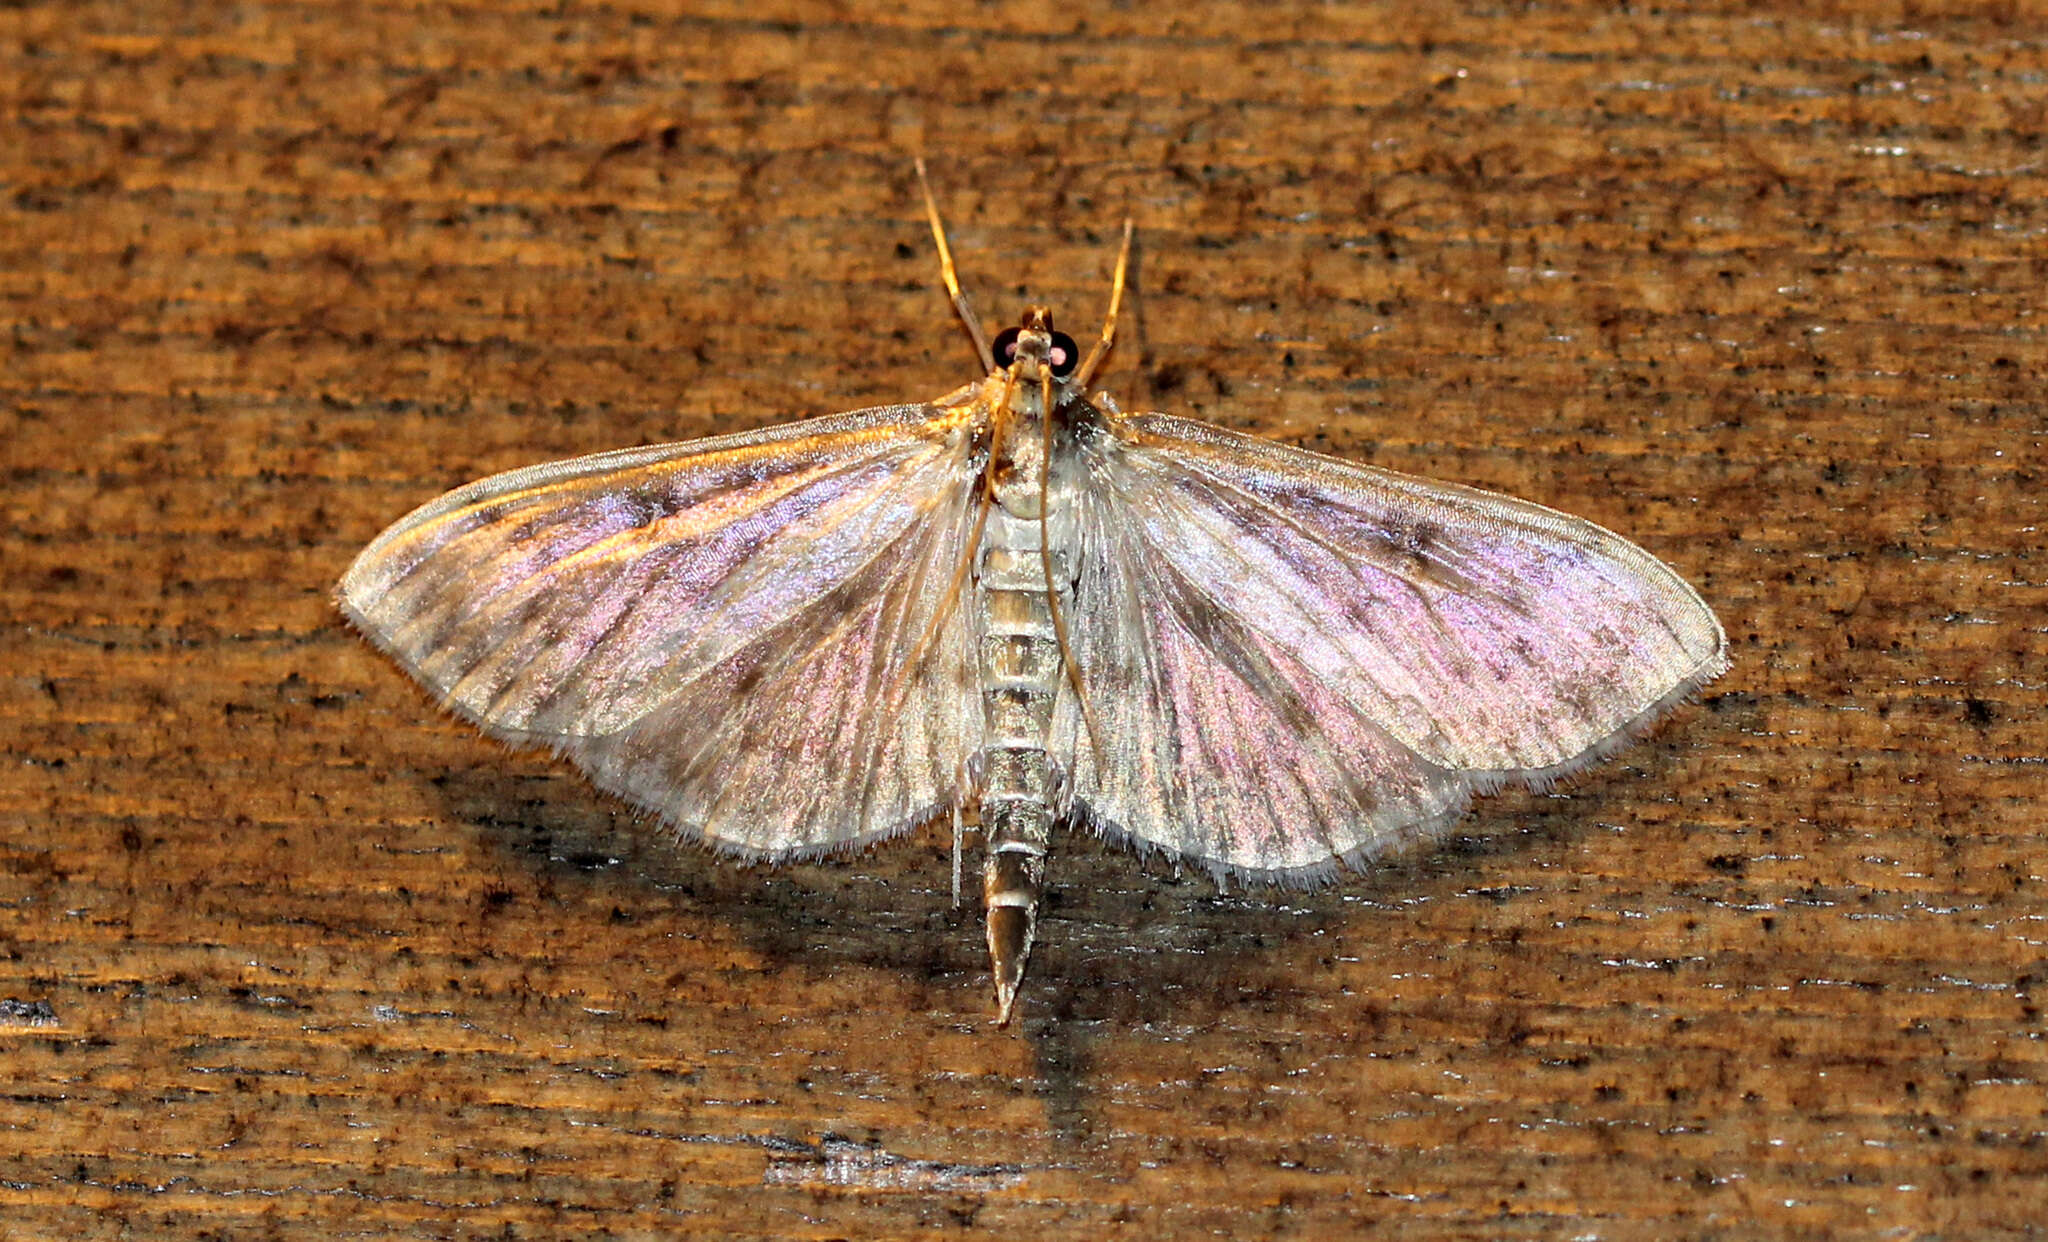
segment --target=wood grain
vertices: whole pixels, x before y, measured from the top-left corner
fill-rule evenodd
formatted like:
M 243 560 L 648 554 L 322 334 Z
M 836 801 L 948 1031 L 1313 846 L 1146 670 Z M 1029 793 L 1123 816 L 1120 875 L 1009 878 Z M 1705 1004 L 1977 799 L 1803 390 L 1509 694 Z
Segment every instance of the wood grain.
M 1420 18 L 1405 4 L 522 4 L 460 9 L 323 0 L 236 4 L 25 1 L 0 10 L 0 461 L 7 469 L 0 551 L 0 1210 L 9 1237 L 1336 1237 L 1384 1226 L 1408 1238 L 2034 1237 L 2048 1202 L 2048 878 L 2043 435 L 2048 30 L 2027 5 L 1479 6 Z M 926 836 L 836 864 L 747 871 L 664 843 L 556 762 L 507 752 L 447 718 L 338 622 L 327 592 L 356 549 L 409 507 L 483 471 L 946 391 L 972 372 L 936 283 L 909 162 L 930 158 L 970 288 L 992 320 L 1042 299 L 1078 334 L 1100 314 L 1122 215 L 1140 228 L 1133 320 L 1107 381 L 1125 405 L 1187 412 L 1350 457 L 1523 494 L 1615 526 L 1681 568 L 1728 623 L 1736 668 L 1650 740 L 1564 790 L 1487 799 L 1443 847 L 1311 895 L 1228 891 L 1083 840 L 1062 842 L 1020 1030 L 993 1031 L 976 914 L 950 908 L 945 841 Z

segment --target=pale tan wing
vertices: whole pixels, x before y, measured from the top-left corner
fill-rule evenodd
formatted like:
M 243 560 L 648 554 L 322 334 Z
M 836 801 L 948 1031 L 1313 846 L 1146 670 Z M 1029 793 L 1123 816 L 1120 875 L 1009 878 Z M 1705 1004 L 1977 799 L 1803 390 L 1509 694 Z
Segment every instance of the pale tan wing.
M 1112 754 L 1099 763 L 1084 739 L 1074 743 L 1072 793 L 1107 827 L 1235 870 L 1272 875 L 1311 875 L 1340 858 L 1362 858 L 1450 819 L 1471 792 L 1514 779 L 1542 783 L 1611 749 L 1727 666 L 1721 628 L 1696 593 L 1658 560 L 1597 525 L 1512 498 L 1355 465 L 1164 414 L 1115 420 L 1085 448 L 1089 480 L 1075 647 L 1090 696 Z M 1071 709 L 1063 717 L 1063 738 L 1080 729 Z
M 660 814 L 680 830 L 745 853 L 777 856 L 853 845 L 912 826 L 952 803 L 979 731 L 966 629 L 940 616 L 971 529 L 975 450 L 963 416 L 938 406 L 887 407 L 733 436 L 596 455 L 494 476 L 450 493 L 395 524 L 362 553 L 340 584 L 340 604 L 354 622 L 459 714 L 512 743 L 550 746 L 571 758 L 602 786 Z
M 1250 626 L 1240 610 L 1217 608 L 1172 558 L 1162 556 L 1115 493 L 1096 492 L 1083 502 L 1086 539 L 1069 632 L 1095 728 L 1092 741 L 1073 694 L 1061 695 L 1053 743 L 1070 767 L 1068 790 L 1087 824 L 1109 835 L 1151 845 L 1222 872 L 1284 882 L 1314 882 L 1338 867 L 1425 834 L 1463 811 L 1471 784 L 1464 776 L 1424 762 L 1322 682 L 1291 652 Z

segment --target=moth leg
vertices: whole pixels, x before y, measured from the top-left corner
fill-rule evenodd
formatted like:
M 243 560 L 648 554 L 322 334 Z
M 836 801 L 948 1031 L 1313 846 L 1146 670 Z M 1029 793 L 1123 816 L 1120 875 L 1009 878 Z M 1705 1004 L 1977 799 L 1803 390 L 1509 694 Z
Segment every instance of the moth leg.
M 1085 390 L 1112 346 L 1117 322 L 1126 285 L 1126 276 L 1133 235 L 1133 221 L 1127 217 L 1124 222 L 1123 236 L 1113 278 L 1112 295 L 1099 340 L 1075 374 L 1075 387 Z
M 989 341 L 958 281 L 954 264 L 934 196 L 928 180 L 924 163 L 921 157 L 914 161 L 927 212 L 928 220 L 940 256 L 942 276 L 955 310 L 972 339 L 984 369 L 991 372 L 995 371 L 995 361 Z
M 942 625 L 953 616 L 961 598 L 962 590 L 972 570 L 993 501 L 985 486 L 981 491 L 974 523 L 962 547 L 962 553 L 955 567 L 946 592 L 914 649 L 907 667 L 914 673 L 921 668 L 924 660 L 937 643 Z
M 956 799 L 952 808 L 951 819 L 952 831 L 952 903 L 955 910 L 961 905 L 962 897 L 963 861 L 963 828 L 960 802 Z

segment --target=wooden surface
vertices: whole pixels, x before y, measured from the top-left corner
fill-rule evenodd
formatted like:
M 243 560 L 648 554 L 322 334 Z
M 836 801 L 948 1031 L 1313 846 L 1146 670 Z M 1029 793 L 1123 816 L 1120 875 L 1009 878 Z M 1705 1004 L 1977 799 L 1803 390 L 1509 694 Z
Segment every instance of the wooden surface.
M 1406 4 L 1186 5 L 800 4 L 523 4 L 483 10 L 313 0 L 224 5 L 26 2 L 0 9 L 0 461 L 6 468 L 0 597 L 0 1231 L 11 1237 L 1333 1237 L 1398 1225 L 1404 1238 L 2038 1237 L 2048 1194 L 2048 879 L 2043 406 L 2048 27 L 2023 5 L 1499 7 L 1418 19 Z M 936 283 L 909 160 L 929 157 L 970 287 L 996 322 L 1042 298 L 1079 334 L 1100 315 L 1120 217 L 1139 224 L 1134 317 L 1106 384 L 1121 397 L 1389 466 L 1505 489 L 1609 523 L 1681 568 L 1725 618 L 1736 667 L 1646 743 L 1560 791 L 1487 799 L 1442 847 L 1312 895 L 1228 891 L 1083 840 L 1063 841 L 1019 1029 L 993 1030 L 977 912 L 950 908 L 945 840 L 925 835 L 844 863 L 749 871 L 661 842 L 559 764 L 481 740 L 342 627 L 327 593 L 357 548 L 409 507 L 478 474 L 538 460 L 942 393 L 973 373 Z

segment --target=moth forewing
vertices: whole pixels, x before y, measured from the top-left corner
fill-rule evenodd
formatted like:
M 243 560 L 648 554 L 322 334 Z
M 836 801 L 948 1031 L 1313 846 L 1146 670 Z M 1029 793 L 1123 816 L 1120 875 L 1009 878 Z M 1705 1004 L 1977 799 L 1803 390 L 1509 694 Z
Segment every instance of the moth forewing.
M 1699 685 L 1725 669 L 1725 638 L 1711 610 L 1674 572 L 1639 548 L 1591 522 L 1510 497 L 1366 467 L 1170 416 L 1145 415 L 1121 459 L 1129 468 L 1106 490 L 1136 515 L 1152 555 L 1180 562 L 1194 590 L 1225 609 L 1234 595 L 1258 601 L 1241 611 L 1247 626 L 1297 652 L 1315 674 L 1423 759 L 1446 768 L 1512 773 L 1553 767 L 1600 743 L 1681 688 Z
M 1701 600 L 1660 562 L 1593 524 L 1511 498 L 1368 468 L 1166 415 L 1139 415 L 1111 422 L 1109 440 L 1091 456 L 1079 663 L 1111 713 L 1112 763 L 1076 752 L 1074 793 L 1094 825 L 1249 878 L 1309 882 L 1425 835 L 1461 813 L 1471 794 L 1513 779 L 1545 779 L 1630 732 L 1726 667 L 1720 626 Z M 1078 725 L 1065 719 L 1057 735 L 1071 739 Z
M 901 832 L 951 804 L 964 760 L 979 744 L 970 641 L 958 626 L 940 625 L 929 566 L 963 560 L 975 478 L 972 438 L 956 434 L 954 411 L 918 405 L 891 407 L 736 436 L 596 456 L 490 477 L 419 509 L 372 543 L 342 580 L 340 605 L 350 618 L 455 711 L 509 742 L 552 746 L 584 768 L 598 784 L 658 813 L 682 834 L 756 858 L 815 854 Z M 929 629 L 933 647 L 913 663 L 913 640 Z M 810 778 L 800 787 L 785 776 L 799 762 Z

